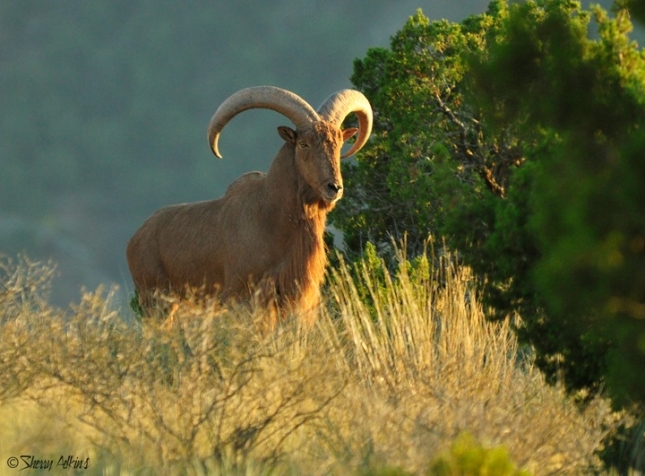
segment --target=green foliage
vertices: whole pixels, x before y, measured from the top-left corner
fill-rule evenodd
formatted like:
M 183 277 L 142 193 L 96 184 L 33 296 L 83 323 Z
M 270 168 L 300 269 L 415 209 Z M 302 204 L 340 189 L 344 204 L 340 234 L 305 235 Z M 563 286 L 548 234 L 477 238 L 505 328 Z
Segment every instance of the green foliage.
M 600 452 L 600 455 L 606 467 L 612 469 L 618 474 L 632 474 L 629 470 L 635 470 L 641 472 L 636 474 L 641 474 L 645 469 L 645 420 L 638 420 L 620 427 L 613 433 L 608 436 L 607 441 Z
M 459 24 L 444 20 L 430 22 L 419 10 L 392 39 L 390 49 L 371 48 L 364 59 L 355 61 L 352 82 L 367 95 L 376 113 L 373 133 L 368 147 L 364 148 L 356 163 L 344 164 L 343 174 L 347 183 L 347 194 L 330 218 L 343 232 L 350 255 L 359 255 L 368 241 L 374 243 L 380 253 L 387 251 L 393 257 L 392 240 L 399 243 L 407 233 L 407 251 L 412 255 L 422 254 L 428 234 L 438 232 L 461 201 L 477 201 L 504 195 L 509 168 L 519 160 L 517 145 L 506 132 L 486 138 L 480 123 L 465 100 L 466 53 L 480 50 L 484 45 L 485 32 L 494 30 L 506 11 L 503 3 L 496 3 L 489 9 L 489 14 L 472 17 Z
M 641 22 L 645 22 L 645 0 L 616 0 L 616 4 L 622 8 L 626 8 L 629 9 L 630 13 Z
M 631 27 L 626 9 L 618 9 L 613 19 L 597 6 L 590 13 L 581 9 L 579 3 L 567 1 L 544 1 L 512 5 L 502 31 L 502 39 L 491 45 L 489 55 L 474 62 L 473 77 L 483 108 L 506 121 L 522 122 L 519 134 L 526 143 L 542 142 L 542 148 L 526 149 L 529 160 L 536 163 L 527 192 L 528 214 L 522 227 L 530 233 L 534 244 L 540 251 L 540 259 L 530 261 L 529 285 L 537 297 L 533 302 L 544 307 L 544 312 L 534 317 L 525 315 L 527 338 L 536 346 L 542 365 L 552 376 L 561 370 L 569 388 L 596 387 L 605 380 L 619 403 L 631 400 L 645 402 L 645 384 L 635 377 L 645 366 L 645 208 L 645 166 L 641 158 L 645 145 L 645 54 L 627 37 Z M 597 25 L 599 39 L 590 39 L 589 25 L 592 15 Z
M 445 280 L 445 276 L 438 274 L 433 276 L 432 272 L 435 268 L 430 261 L 428 252 L 426 251 L 410 260 L 405 256 L 405 241 L 398 245 L 394 244 L 393 249 L 396 259 L 392 262 L 388 262 L 379 255 L 374 245 L 370 242 L 366 243 L 363 253 L 358 260 L 351 265 L 351 273 L 354 280 L 358 296 L 375 320 L 378 314 L 378 303 L 385 301 L 393 286 L 397 286 L 404 283 L 416 291 L 420 291 L 429 287 L 432 279 Z M 341 255 L 338 266 L 344 266 Z M 339 277 L 332 275 L 332 282 Z M 434 256 L 431 252 L 429 256 Z
M 446 454 L 437 458 L 428 471 L 428 475 L 435 476 L 486 476 L 490 475 L 501 476 L 530 476 L 527 471 L 517 469 L 504 446 L 486 448 L 481 445 L 468 433 L 461 433 Z
M 354 84 L 368 96 L 376 110 L 375 134 L 356 162 L 345 167 L 349 194 L 332 219 L 344 230 L 350 255 L 365 248 L 364 241 L 373 241 L 380 255 L 390 258 L 393 254 L 389 239 L 408 233 L 408 255 L 416 255 L 429 234 L 442 236 L 485 281 L 482 290 L 484 302 L 497 319 L 519 312 L 524 322 L 518 330 L 521 341 L 536 349 L 536 362 L 551 382 L 562 380 L 569 391 L 601 389 L 607 384 L 617 402 L 645 401 L 644 381 L 632 377 L 645 368 L 645 189 L 645 169 L 641 151 L 645 150 L 645 55 L 629 37 L 631 26 L 627 10 L 618 5 L 612 18 L 598 6 L 588 11 L 571 0 L 545 0 L 508 4 L 504 1 L 492 1 L 486 14 L 468 18 L 459 24 L 428 20 L 419 12 L 393 37 L 390 49 L 373 49 L 355 63 Z
M 136 317 L 136 318 L 140 319 L 144 316 L 144 311 L 139 300 L 138 296 L 138 292 L 135 290 L 129 302 L 130 308 L 134 313 Z

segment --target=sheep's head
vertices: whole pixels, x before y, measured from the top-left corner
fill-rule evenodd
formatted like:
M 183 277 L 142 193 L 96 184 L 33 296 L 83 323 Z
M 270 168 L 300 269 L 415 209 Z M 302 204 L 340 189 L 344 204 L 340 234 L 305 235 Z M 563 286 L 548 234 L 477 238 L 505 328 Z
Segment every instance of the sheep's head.
M 322 200 L 326 203 L 332 205 L 342 196 L 343 185 L 340 169 L 340 159 L 351 156 L 365 144 L 371 132 L 372 124 L 372 111 L 368 101 L 362 93 L 349 89 L 340 91 L 330 96 L 316 111 L 306 102 L 298 96 L 286 90 L 269 86 L 261 86 L 241 90 L 227 98 L 217 110 L 211 120 L 208 130 L 208 139 L 214 154 L 219 158 L 218 141 L 220 132 L 229 120 L 242 111 L 253 108 L 265 108 L 274 110 L 286 116 L 297 126 L 295 130 L 284 126 L 277 128 L 281 137 L 294 147 L 296 164 L 299 173 L 306 181 L 314 196 L 310 197 L 311 201 Z M 351 128 L 341 130 L 341 125 L 346 116 L 353 112 L 357 115 L 359 125 L 359 129 Z M 351 148 L 341 157 L 341 150 L 344 142 L 358 132 L 358 136 Z
M 280 135 L 286 142 L 294 147 L 295 155 L 295 165 L 299 174 L 309 186 L 311 194 L 307 201 L 323 201 L 332 206 L 343 195 L 343 183 L 340 168 L 341 149 L 345 141 L 354 135 L 359 129 L 351 128 L 343 130 L 326 121 L 316 121 L 309 127 L 299 130 L 294 130 L 285 126 L 278 127 L 278 131 Z

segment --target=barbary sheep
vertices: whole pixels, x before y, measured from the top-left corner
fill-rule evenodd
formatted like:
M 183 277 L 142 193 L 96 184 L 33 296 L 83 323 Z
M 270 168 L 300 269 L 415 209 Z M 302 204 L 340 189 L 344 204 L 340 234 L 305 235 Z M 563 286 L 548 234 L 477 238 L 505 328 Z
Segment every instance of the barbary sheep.
M 213 153 L 220 158 L 218 140 L 223 127 L 237 114 L 250 108 L 264 108 L 276 111 L 287 117 L 296 126 L 295 130 L 285 126 L 278 127 L 278 133 L 285 142 L 275 157 L 267 173 L 251 172 L 243 175 L 230 185 L 220 199 L 171 206 L 160 209 L 147 219 L 127 244 L 127 260 L 141 306 L 147 314 L 155 304 L 155 295 L 170 293 L 183 297 L 189 290 L 200 289 L 207 294 L 216 294 L 224 301 L 244 301 L 259 297 L 261 304 L 275 310 L 273 316 L 293 312 L 308 313 L 317 306 L 326 264 L 326 256 L 323 238 L 326 216 L 343 194 L 343 182 L 340 169 L 340 159 L 352 155 L 365 145 L 372 129 L 372 112 L 369 102 L 361 92 L 347 89 L 331 95 L 316 111 L 296 94 L 276 87 L 262 86 L 244 89 L 231 95 L 217 109 L 208 126 L 208 139 Z M 341 129 L 342 121 L 352 112 L 357 115 L 359 128 Z M 358 131 L 358 136 L 351 148 L 341 157 L 341 146 Z

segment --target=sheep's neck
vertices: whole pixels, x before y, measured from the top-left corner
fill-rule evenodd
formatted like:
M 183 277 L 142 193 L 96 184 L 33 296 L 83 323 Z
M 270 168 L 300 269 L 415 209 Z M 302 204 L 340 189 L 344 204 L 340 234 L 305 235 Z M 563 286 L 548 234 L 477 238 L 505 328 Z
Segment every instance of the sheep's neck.
M 268 198 L 267 203 L 269 213 L 274 217 L 276 229 L 289 230 L 283 238 L 289 250 L 285 255 L 289 257 L 284 264 L 285 276 L 289 276 L 290 282 L 283 281 L 278 285 L 288 294 L 317 294 L 323 279 L 326 260 L 323 236 L 327 212 L 331 207 L 323 201 L 315 199 L 311 189 L 297 173 L 293 148 L 285 145 L 277 155 L 267 175 L 266 181 Z M 300 290 L 292 289 L 295 284 Z

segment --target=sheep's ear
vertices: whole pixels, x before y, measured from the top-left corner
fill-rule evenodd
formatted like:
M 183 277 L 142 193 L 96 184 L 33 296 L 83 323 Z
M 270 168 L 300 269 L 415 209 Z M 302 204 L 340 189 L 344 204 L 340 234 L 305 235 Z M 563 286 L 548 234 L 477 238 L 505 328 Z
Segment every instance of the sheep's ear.
M 343 142 L 346 141 L 357 133 L 359 129 L 357 128 L 347 128 L 342 131 L 343 137 Z
M 295 144 L 296 142 L 296 132 L 292 129 L 286 126 L 279 126 L 278 128 L 278 132 L 280 136 L 281 137 L 287 142 L 291 144 Z

